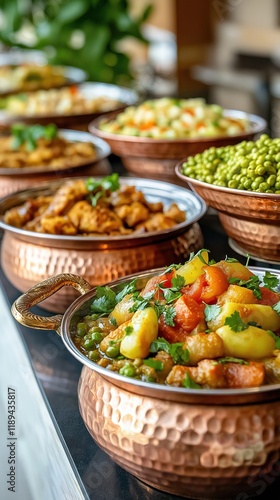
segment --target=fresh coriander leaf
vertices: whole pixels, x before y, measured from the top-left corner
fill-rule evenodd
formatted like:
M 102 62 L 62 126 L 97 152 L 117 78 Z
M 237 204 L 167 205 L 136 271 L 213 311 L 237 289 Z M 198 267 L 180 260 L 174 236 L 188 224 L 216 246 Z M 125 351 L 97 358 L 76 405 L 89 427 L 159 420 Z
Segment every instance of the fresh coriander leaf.
M 167 304 L 169 304 L 175 301 L 179 298 L 180 298 L 182 294 L 178 291 L 173 291 L 173 289 L 169 288 L 164 288 L 160 287 L 163 292 L 164 297 Z
M 253 326 L 258 328 L 262 328 L 263 327 L 254 321 L 250 321 L 246 324 L 249 326 Z
M 116 301 L 117 303 L 121 301 L 126 295 L 134 293 L 136 290 L 137 292 L 136 288 L 137 278 L 136 278 L 129 283 L 130 284 L 125 285 L 123 289 L 118 292 L 116 296 Z
M 265 287 L 272 291 L 274 291 L 278 288 L 279 284 L 279 279 L 276 275 L 271 273 L 268 271 L 266 271 L 264 276 L 263 279 L 263 283 Z
M 175 364 L 184 364 L 188 362 L 189 360 L 189 353 L 188 349 L 183 349 L 183 343 L 174 343 L 170 345 L 170 354 L 172 357 Z
M 133 327 L 129 325 L 130 326 L 126 326 L 124 330 L 125 334 L 125 336 L 127 336 L 133 333 Z
M 184 377 L 182 381 L 182 383 L 183 387 L 188 388 L 196 389 L 200 389 L 202 388 L 201 385 L 197 384 L 191 377 L 188 372 L 186 372 Z
M 169 326 L 175 326 L 174 319 L 175 315 L 176 317 L 176 312 L 174 306 L 167 306 L 169 307 L 165 307 L 162 313 L 164 320 L 165 324 Z
M 111 324 L 116 327 L 118 326 L 117 322 L 115 317 L 112 316 L 112 318 L 111 316 L 109 320 L 110 324 Z
M 249 362 L 245 361 L 244 359 L 233 357 L 228 356 L 228 357 L 219 358 L 218 361 L 218 363 L 222 364 L 231 363 L 235 363 L 243 365 L 249 365 Z
M 181 290 L 182 286 L 183 288 L 185 284 L 185 280 L 183 276 L 179 275 L 178 275 L 171 279 L 172 287 L 172 289 Z
M 130 307 L 129 312 L 135 312 L 138 310 L 142 310 L 146 308 L 151 306 L 151 301 L 150 303 L 151 298 L 151 294 L 150 293 L 145 297 L 142 296 L 137 293 L 136 292 L 133 296 L 134 304 Z M 154 293 L 155 292 L 152 292 L 152 297 Z
M 109 176 L 102 178 L 101 180 L 97 180 L 93 178 L 88 178 L 86 181 L 86 187 L 90 193 L 89 197 L 91 202 L 93 206 L 96 206 L 98 199 L 102 197 L 106 197 L 108 191 L 112 192 L 117 190 L 120 186 L 119 181 L 119 177 L 117 173 L 114 173 Z
M 153 341 L 150 346 L 150 351 L 151 353 L 155 353 L 161 350 L 166 352 L 166 353 L 170 354 L 170 350 L 171 344 L 163 338 L 159 337 Z
M 212 305 L 208 305 L 208 303 L 205 307 L 204 312 L 205 320 L 206 322 L 210 321 L 214 319 L 219 315 L 221 311 L 221 307 L 216 304 Z
M 181 266 L 182 268 L 182 264 L 171 264 L 171 265 L 165 268 L 165 274 L 167 274 L 173 270 L 178 270 Z
M 280 315 L 280 301 L 278 302 L 272 306 L 272 309 L 276 312 L 277 312 L 278 315 Z
M 268 334 L 275 340 L 276 348 L 276 349 L 280 349 L 280 337 L 277 336 L 273 331 L 269 330 L 267 330 Z
M 208 266 L 209 265 L 208 262 L 206 262 L 202 255 L 202 252 L 206 252 L 209 253 L 209 250 L 205 249 L 201 249 L 196 255 L 201 261 L 203 263 Z
M 147 358 L 149 359 L 144 359 L 143 362 L 146 365 L 156 370 L 157 371 L 162 371 L 164 367 L 164 363 L 163 362 L 152 358 Z
M 175 364 L 181 363 L 187 363 L 189 359 L 189 353 L 188 349 L 183 349 L 183 343 L 175 343 L 171 344 L 163 338 L 159 337 L 151 343 L 150 350 L 151 353 L 155 353 L 162 350 L 171 355 L 172 358 Z
M 233 314 L 225 319 L 225 325 L 231 326 L 230 327 L 231 329 L 236 332 L 240 332 L 248 328 L 248 325 L 242 321 L 242 320 L 238 311 L 235 311 Z
M 96 297 L 93 301 L 91 305 L 91 309 L 93 312 L 106 313 L 111 313 L 114 308 L 116 304 L 116 293 L 107 286 L 103 287 L 98 286 L 96 289 Z
M 238 260 L 234 258 L 230 258 L 226 256 L 225 261 L 228 263 L 236 263 L 240 262 Z
M 213 265 L 217 264 L 216 263 L 215 259 L 211 259 L 208 264 L 209 266 Z
M 256 298 L 260 299 L 262 298 L 262 294 L 260 288 L 260 280 L 257 276 L 253 276 L 248 280 L 242 280 L 238 278 L 232 277 L 229 278 L 228 281 L 231 284 L 235 284 L 242 287 L 252 290 L 252 291 Z

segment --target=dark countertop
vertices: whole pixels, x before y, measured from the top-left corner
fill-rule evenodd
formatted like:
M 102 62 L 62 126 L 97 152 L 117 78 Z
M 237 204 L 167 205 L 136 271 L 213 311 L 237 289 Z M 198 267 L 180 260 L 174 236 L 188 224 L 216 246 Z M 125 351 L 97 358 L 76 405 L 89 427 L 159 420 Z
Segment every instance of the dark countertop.
M 93 500 L 128 500 L 132 499 L 167 500 L 178 498 L 153 489 L 145 485 L 115 464 L 93 441 L 85 427 L 78 410 L 77 385 L 82 366 L 66 349 L 56 333 L 29 329 L 21 326 L 17 328 L 24 347 L 30 355 L 35 372 L 39 380 L 46 407 L 52 416 L 54 424 L 58 429 L 58 438 L 66 443 L 61 452 L 67 455 L 69 450 L 70 456 L 69 460 L 75 477 L 78 475 L 81 496 L 74 496 L 75 500 L 88 497 Z M 238 255 L 229 247 L 227 238 L 219 224 L 216 213 L 209 213 L 200 221 L 204 237 L 204 246 L 210 250 L 213 257 L 217 260 L 227 255 L 238 258 L 241 262 L 245 262 L 245 258 Z M 279 498 L 279 481 L 269 475 L 263 481 L 265 488 L 264 494 L 258 497 L 262 500 L 269 498 L 273 500 Z M 9 307 L 20 294 L 9 282 L 0 269 L 1 286 L 4 293 Z M 67 500 L 71 497 L 67 495 L 51 495 L 43 497 L 47 500 Z M 22 500 L 38 500 L 38 498 L 20 496 L 15 498 Z M 46 316 L 46 312 L 37 308 L 37 312 Z M 33 463 L 36 471 L 39 465 Z

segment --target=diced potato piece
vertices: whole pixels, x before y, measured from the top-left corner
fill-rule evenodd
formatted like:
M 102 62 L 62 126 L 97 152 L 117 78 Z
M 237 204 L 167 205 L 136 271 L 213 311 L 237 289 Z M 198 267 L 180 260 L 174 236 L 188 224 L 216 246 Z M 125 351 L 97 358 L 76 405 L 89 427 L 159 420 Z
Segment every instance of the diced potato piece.
M 149 349 L 152 341 L 156 339 L 158 334 L 158 319 L 154 308 L 150 307 L 145 309 L 136 311 L 129 323 L 132 328 L 132 332 L 124 337 L 120 345 L 120 353 L 126 357 L 131 359 L 144 358 L 149 355 Z
M 132 298 L 132 294 L 128 294 L 116 305 L 114 309 L 109 316 L 110 319 L 114 318 L 118 326 L 127 321 L 131 319 L 134 313 L 135 312 L 130 312 L 129 309 L 133 306 L 134 302 Z
M 101 342 L 99 347 L 102 352 L 106 352 L 107 348 L 109 347 L 109 343 L 112 341 L 116 342 L 121 340 L 124 336 L 126 327 L 130 325 L 130 320 L 126 322 L 122 323 L 118 328 L 110 332 Z
M 207 264 L 209 259 L 208 256 L 208 252 L 206 251 L 202 251 L 199 257 L 197 254 L 192 260 L 191 260 L 182 266 L 177 270 L 176 269 L 176 274 L 184 277 L 186 286 L 188 284 L 194 283 L 197 278 L 203 273 L 202 268 Z M 204 260 L 205 262 L 202 261 Z
M 243 280 L 248 280 L 254 275 L 249 269 L 239 262 L 230 262 L 225 260 L 221 260 L 215 264 L 215 266 L 220 267 L 227 276 L 228 278 L 233 277 Z
M 224 348 L 222 339 L 215 333 L 213 332 L 208 334 L 204 333 L 198 333 L 194 335 L 190 335 L 186 337 L 186 340 L 183 346 L 183 349 L 188 349 L 189 353 L 189 365 L 196 365 L 200 361 L 205 358 L 209 359 L 213 359 L 224 356 Z
M 225 302 L 230 302 L 250 304 L 254 304 L 259 302 L 258 300 L 253 293 L 253 291 L 247 288 L 239 286 L 239 285 L 230 284 L 227 290 L 218 297 L 218 302 L 217 300 L 218 305 L 221 305 L 227 303 Z
M 225 355 L 239 358 L 243 358 L 251 360 L 261 359 L 265 357 L 271 356 L 275 348 L 276 348 L 274 339 L 267 331 L 253 326 L 250 326 L 246 329 L 240 332 L 235 332 L 227 325 L 217 329 L 216 333 L 223 339 Z
M 225 304 L 221 309 L 221 313 L 217 317 L 212 320 L 208 322 L 208 327 L 213 330 L 216 330 L 221 327 L 225 324 L 225 319 L 230 316 L 237 311 L 244 323 L 254 322 L 265 330 L 270 330 L 275 331 L 280 328 L 280 316 L 269 306 L 257 304 L 240 304 L 231 302 Z

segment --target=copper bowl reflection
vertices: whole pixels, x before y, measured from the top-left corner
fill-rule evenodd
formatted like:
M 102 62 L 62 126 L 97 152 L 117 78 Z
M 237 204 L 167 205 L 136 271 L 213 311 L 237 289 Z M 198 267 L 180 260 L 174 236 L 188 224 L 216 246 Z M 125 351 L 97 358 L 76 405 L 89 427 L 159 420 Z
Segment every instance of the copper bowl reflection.
M 269 193 L 259 193 L 217 186 L 213 185 L 185 176 L 182 172 L 182 165 L 185 159 L 176 166 L 176 175 L 205 200 L 207 205 L 217 210 L 220 221 L 227 234 L 243 251 L 257 258 L 265 259 L 267 261 L 275 261 L 280 262 L 280 195 Z
M 27 198 L 52 194 L 64 181 L 55 181 L 44 187 L 23 191 L 5 198 L 0 203 L 0 228 L 4 229 L 4 235 L 1 250 L 1 262 L 3 270 L 10 282 L 18 289 L 23 292 L 42 279 L 64 272 L 77 273 L 89 281 L 93 285 L 100 285 L 126 275 L 159 266 L 168 265 L 174 262 L 182 262 L 188 258 L 191 252 L 196 251 L 203 246 L 202 232 L 197 222 L 206 213 L 206 206 L 204 202 L 199 196 L 184 188 L 159 181 L 134 178 L 120 178 L 120 184 L 125 185 L 134 185 L 143 192 L 150 201 L 162 201 L 166 207 L 175 201 L 186 214 L 188 220 L 169 229 L 147 233 L 113 237 L 105 236 L 95 237 L 54 235 L 37 233 L 16 228 L 3 222 L 3 215 L 7 210 L 24 202 Z M 71 288 L 64 288 L 60 293 L 60 299 L 52 297 L 41 306 L 52 311 L 62 312 L 76 297 L 75 291 Z
M 212 146 L 217 147 L 236 144 L 243 140 L 254 140 L 265 129 L 267 124 L 264 119 L 255 115 L 249 115 L 241 111 L 229 110 L 225 110 L 224 115 L 239 119 L 249 118 L 250 125 L 250 129 L 246 132 L 234 136 L 212 137 L 185 139 L 157 139 L 141 137 L 127 136 L 105 132 L 100 129 L 100 123 L 104 121 L 109 121 L 115 118 L 119 114 L 115 112 L 105 116 L 101 116 L 93 121 L 89 125 L 89 131 L 94 134 L 107 141 L 111 147 L 113 153 L 121 157 L 124 165 L 127 170 L 140 176 L 177 180 L 175 173 L 175 165 L 181 158 L 199 153 Z
M 107 159 L 111 152 L 110 146 L 106 142 L 99 138 L 93 136 L 86 132 L 74 130 L 59 129 L 59 135 L 69 141 L 89 142 L 93 144 L 96 150 L 96 157 L 91 160 L 87 158 L 77 163 L 70 166 L 65 163 L 64 165 L 52 167 L 39 165 L 30 167 L 8 168 L 0 167 L 0 198 L 7 196 L 12 193 L 21 190 L 32 188 L 45 183 L 68 177 L 76 177 L 98 175 L 107 175 L 111 172 L 111 168 Z
M 249 389 L 224 389 L 208 390 L 186 389 L 144 382 L 122 376 L 95 363 L 83 355 L 74 344 L 71 334 L 71 321 L 81 308 L 84 313 L 96 292 L 88 283 L 78 276 L 68 274 L 57 276 L 35 286 L 15 302 L 12 308 L 13 316 L 23 325 L 39 329 L 51 329 L 59 332 L 65 345 L 72 355 L 84 365 L 80 379 L 78 392 L 80 412 L 90 434 L 102 449 L 109 454 L 114 461 L 141 480 L 161 490 L 186 497 L 208 499 L 250 498 L 257 494 L 257 480 L 279 466 L 280 454 L 280 384 L 270 385 Z M 73 285 L 82 295 L 68 309 L 63 316 L 42 317 L 32 314 L 29 309 L 66 285 Z M 153 276 L 163 269 L 140 274 L 138 282 L 140 289 Z M 136 277 L 134 275 L 109 284 L 113 288 Z M 263 275 L 266 269 L 260 268 L 250 268 L 255 274 Z

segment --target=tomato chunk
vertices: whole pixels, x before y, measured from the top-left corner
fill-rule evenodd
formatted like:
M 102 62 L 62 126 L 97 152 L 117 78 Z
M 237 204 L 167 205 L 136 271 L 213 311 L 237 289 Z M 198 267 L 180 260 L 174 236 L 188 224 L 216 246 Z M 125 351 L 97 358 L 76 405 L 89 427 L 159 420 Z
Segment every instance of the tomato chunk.
M 187 295 L 182 295 L 176 302 L 174 305 L 175 312 L 174 321 L 174 326 L 166 325 L 165 319 L 163 315 L 160 316 L 159 321 L 159 334 L 163 336 L 167 340 L 170 342 L 184 342 L 186 337 L 198 324 L 198 323 L 204 319 L 204 304 L 199 304 L 191 297 Z
M 204 302 L 210 304 L 216 302 L 219 295 L 223 293 L 227 290 L 229 285 L 228 280 L 226 275 L 221 268 L 213 266 L 205 266 L 203 269 L 204 273 L 200 276 L 197 279 L 191 286 L 183 288 L 183 292 L 199 302 Z

